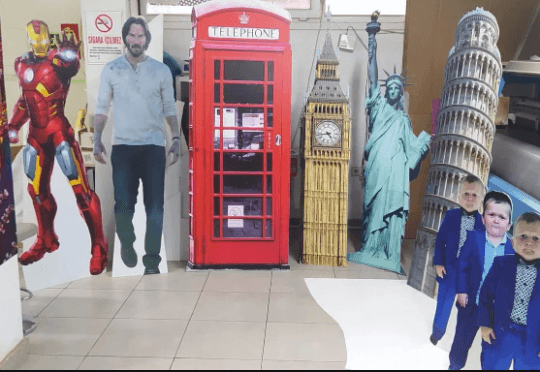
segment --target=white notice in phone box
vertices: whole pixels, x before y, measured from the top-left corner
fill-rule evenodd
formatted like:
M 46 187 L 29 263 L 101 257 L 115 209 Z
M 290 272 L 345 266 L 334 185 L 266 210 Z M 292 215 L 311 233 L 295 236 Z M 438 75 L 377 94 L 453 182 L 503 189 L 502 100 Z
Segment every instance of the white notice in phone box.
M 228 208 L 228 216 L 244 216 L 244 206 L 242 205 L 229 205 Z M 243 219 L 229 219 L 228 222 L 228 228 L 242 228 L 244 227 L 244 223 Z

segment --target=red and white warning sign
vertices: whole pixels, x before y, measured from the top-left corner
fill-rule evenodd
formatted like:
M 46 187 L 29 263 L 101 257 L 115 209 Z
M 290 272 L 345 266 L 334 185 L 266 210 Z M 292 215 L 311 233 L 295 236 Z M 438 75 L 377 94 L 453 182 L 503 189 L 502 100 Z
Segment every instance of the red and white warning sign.
M 86 27 L 87 31 L 86 40 L 87 59 L 89 64 L 104 64 L 117 58 L 123 54 L 123 43 L 121 31 L 122 25 L 121 12 L 107 12 L 86 12 Z

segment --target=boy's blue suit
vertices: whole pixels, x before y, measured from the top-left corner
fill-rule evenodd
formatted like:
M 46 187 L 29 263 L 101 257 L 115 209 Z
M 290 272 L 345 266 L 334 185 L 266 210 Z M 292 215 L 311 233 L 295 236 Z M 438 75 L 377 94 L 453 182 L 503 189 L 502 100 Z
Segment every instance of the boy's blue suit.
M 512 324 L 510 319 L 514 304 L 518 256 L 510 257 L 496 257 L 492 268 L 486 279 L 481 291 L 478 309 L 478 325 L 494 329 L 496 339 L 490 344 L 483 342 L 482 363 L 483 369 L 509 369 L 512 359 L 514 359 L 514 369 L 527 369 L 536 370 L 540 369 L 540 326 L 540 268 L 535 282 L 528 308 L 527 326 L 522 329 L 523 332 L 516 332 L 516 327 Z
M 437 303 L 437 307 L 433 324 L 432 336 L 438 341 L 444 336 L 455 298 L 456 293 L 456 283 L 458 266 L 457 264 L 458 260 L 457 255 L 459 247 L 461 221 L 463 212 L 461 208 L 448 210 L 438 231 L 435 244 L 433 265 L 440 265 L 445 267 L 446 275 L 442 278 L 436 277 L 439 284 Z M 483 229 L 483 225 L 480 213 L 476 212 L 474 229 Z
M 464 293 L 468 294 L 468 305 L 464 308 L 457 304 L 458 310 L 458 317 L 456 331 L 454 340 L 450 354 L 450 363 L 452 368 L 463 368 L 466 362 L 468 353 L 476 335 L 479 327 L 477 323 L 477 307 L 476 300 L 484 269 L 486 240 L 486 230 L 477 230 L 468 232 L 467 239 L 462 248 L 458 263 L 458 272 L 456 292 L 459 294 Z M 505 246 L 504 255 L 512 255 L 516 254 L 508 237 Z

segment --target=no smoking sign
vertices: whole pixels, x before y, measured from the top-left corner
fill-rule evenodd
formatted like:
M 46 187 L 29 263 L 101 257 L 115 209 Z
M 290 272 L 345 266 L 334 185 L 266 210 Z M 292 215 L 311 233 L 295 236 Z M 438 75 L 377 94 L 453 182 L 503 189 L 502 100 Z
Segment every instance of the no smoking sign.
M 109 15 L 105 14 L 101 14 L 97 17 L 96 18 L 95 23 L 96 29 L 104 33 L 110 32 L 113 26 L 113 21 Z
M 122 27 L 122 12 L 93 11 L 85 13 L 87 31 L 86 38 L 88 64 L 105 64 L 123 55 L 123 46 L 121 29 Z

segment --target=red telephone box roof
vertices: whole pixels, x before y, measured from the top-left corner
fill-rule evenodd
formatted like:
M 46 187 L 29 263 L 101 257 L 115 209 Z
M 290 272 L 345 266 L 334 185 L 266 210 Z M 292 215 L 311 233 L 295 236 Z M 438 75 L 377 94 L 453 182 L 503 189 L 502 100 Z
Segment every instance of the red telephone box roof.
M 207 2 L 194 6 L 193 11 L 194 18 L 197 19 L 212 13 L 224 10 L 240 9 L 253 10 L 257 10 L 273 14 L 282 18 L 290 24 L 292 20 L 290 13 L 281 7 L 265 1 L 257 0 L 212 0 Z

